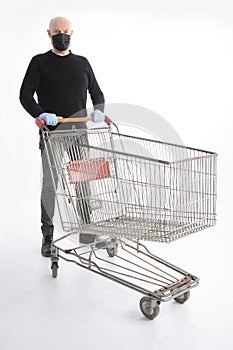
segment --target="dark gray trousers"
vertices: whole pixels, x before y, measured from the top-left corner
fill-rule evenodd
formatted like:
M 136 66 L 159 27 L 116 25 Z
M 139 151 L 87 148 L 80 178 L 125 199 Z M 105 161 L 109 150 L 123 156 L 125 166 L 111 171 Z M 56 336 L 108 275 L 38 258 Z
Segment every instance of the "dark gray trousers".
M 55 207 L 55 202 L 56 190 L 58 182 L 58 178 L 53 156 L 51 151 L 49 142 L 45 141 L 47 146 L 47 153 L 45 148 L 44 139 L 40 135 L 40 140 L 39 147 L 41 151 L 42 164 L 43 178 L 42 182 L 41 199 L 41 222 L 42 224 L 41 229 L 43 235 L 53 235 L 54 230 L 53 219 Z M 91 212 L 90 211 L 89 200 L 90 190 L 88 182 L 83 182 L 75 185 L 76 199 L 76 205 L 79 216 L 83 223 L 89 224 L 91 222 L 90 217 Z M 88 150 L 80 147 L 82 143 L 87 145 L 87 137 L 84 133 L 81 138 L 77 138 L 77 142 L 72 145 L 70 145 L 66 151 L 71 161 L 82 159 L 88 159 Z
M 49 142 L 46 142 L 48 154 L 49 154 L 49 159 L 48 158 L 44 143 L 41 135 L 40 138 L 40 142 L 39 147 L 41 151 L 43 180 L 42 178 L 41 202 L 41 222 L 42 224 L 41 229 L 43 235 L 53 235 L 54 228 L 53 221 L 54 212 L 55 206 L 55 190 L 57 186 L 58 180 L 57 173 L 54 166 L 54 161 L 50 147 Z M 49 164 L 49 160 L 51 164 L 51 168 L 50 168 Z M 51 169 L 52 169 L 53 175 L 52 179 Z

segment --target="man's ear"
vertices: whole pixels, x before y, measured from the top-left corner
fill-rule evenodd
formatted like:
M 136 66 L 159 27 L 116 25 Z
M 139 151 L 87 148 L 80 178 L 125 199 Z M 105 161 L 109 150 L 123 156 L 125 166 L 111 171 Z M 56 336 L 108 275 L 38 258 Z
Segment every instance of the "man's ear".
M 49 37 L 51 38 L 51 34 L 49 28 L 47 31 Z

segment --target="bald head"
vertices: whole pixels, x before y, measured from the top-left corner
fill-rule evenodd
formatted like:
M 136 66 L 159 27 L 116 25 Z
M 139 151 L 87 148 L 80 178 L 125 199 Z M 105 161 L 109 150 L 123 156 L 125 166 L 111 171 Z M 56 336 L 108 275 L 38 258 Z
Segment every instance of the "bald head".
M 60 33 L 64 33 L 70 35 L 72 35 L 73 32 L 71 22 L 67 18 L 58 16 L 52 19 L 51 20 L 49 25 L 48 34 L 50 35 L 54 35 Z
M 51 50 L 56 54 L 59 55 L 66 55 L 70 53 L 69 49 L 68 48 L 70 44 L 70 36 L 71 36 L 73 32 L 71 22 L 67 18 L 63 17 L 56 17 L 50 20 L 49 28 L 47 31 L 54 49 Z

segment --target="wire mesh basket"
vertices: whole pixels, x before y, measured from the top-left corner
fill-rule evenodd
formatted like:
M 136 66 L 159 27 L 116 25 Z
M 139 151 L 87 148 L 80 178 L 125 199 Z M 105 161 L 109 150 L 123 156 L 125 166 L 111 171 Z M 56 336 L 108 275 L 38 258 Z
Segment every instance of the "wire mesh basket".
M 50 135 L 50 141 L 53 157 L 53 166 L 59 175 L 59 182 L 57 190 L 58 208 L 61 227 L 64 232 L 74 232 L 73 238 L 81 232 L 85 234 L 106 235 L 110 237 L 136 239 L 147 241 L 169 242 L 215 225 L 216 221 L 216 168 L 217 154 L 203 150 L 142 138 L 112 132 L 109 128 L 91 130 L 59 131 Z

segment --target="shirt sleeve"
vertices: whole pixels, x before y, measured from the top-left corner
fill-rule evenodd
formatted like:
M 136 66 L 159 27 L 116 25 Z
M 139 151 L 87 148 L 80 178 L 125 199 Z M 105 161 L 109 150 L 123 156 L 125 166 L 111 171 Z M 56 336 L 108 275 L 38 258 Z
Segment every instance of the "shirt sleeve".
M 40 81 L 40 69 L 39 62 L 37 56 L 36 56 L 32 58 L 31 62 L 30 62 L 23 80 L 20 91 L 20 101 L 25 110 L 33 117 L 35 118 L 39 116 L 40 114 L 44 112 L 43 108 L 38 104 L 34 98 L 35 93 L 38 88 Z
M 97 81 L 92 68 L 89 62 L 87 60 L 88 66 L 88 75 L 89 81 L 88 88 L 92 102 L 93 103 L 94 109 L 98 109 L 104 112 L 104 107 L 105 101 L 103 93 L 100 88 Z

